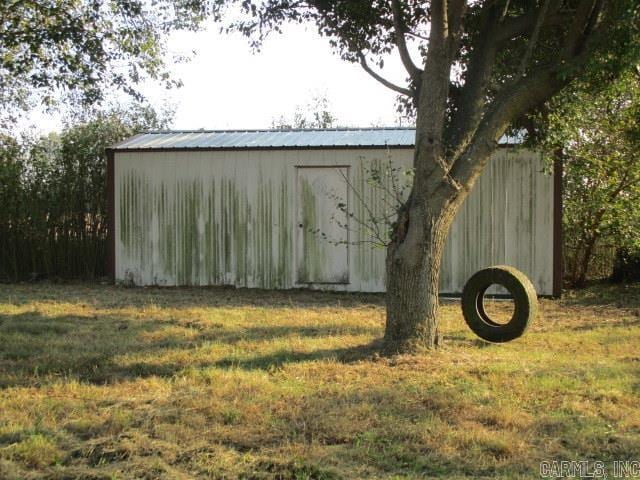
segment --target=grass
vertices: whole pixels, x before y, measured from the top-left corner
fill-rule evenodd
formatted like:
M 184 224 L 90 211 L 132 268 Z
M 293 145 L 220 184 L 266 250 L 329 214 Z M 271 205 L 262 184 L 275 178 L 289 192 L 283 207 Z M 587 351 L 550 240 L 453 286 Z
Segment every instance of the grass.
M 217 289 L 128 289 L 109 286 L 36 284 L 32 285 L 3 285 L 0 290 L 0 479 L 191 479 L 412 479 L 445 476 L 449 478 L 538 478 L 539 463 L 544 460 L 640 460 L 640 287 L 597 286 L 565 296 L 562 301 L 542 300 L 540 317 L 524 338 L 506 345 L 489 345 L 477 340 L 463 323 L 458 303 L 446 303 L 441 312 L 445 345 L 436 352 L 387 359 L 376 355 L 375 342 L 383 333 L 384 312 L 382 296 Z M 493 309 L 508 309 L 508 305 L 499 302 Z

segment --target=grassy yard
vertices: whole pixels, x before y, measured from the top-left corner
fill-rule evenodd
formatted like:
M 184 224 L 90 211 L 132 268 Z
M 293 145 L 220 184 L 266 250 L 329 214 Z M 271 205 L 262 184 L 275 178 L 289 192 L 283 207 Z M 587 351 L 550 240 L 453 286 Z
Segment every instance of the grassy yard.
M 435 352 L 389 359 L 376 356 L 374 342 L 382 335 L 384 316 L 381 296 L 288 292 L 237 291 L 230 289 L 130 289 L 96 285 L 0 285 L 0 478 L 113 479 L 199 478 L 230 479 L 408 479 L 444 476 L 451 478 L 537 478 L 540 460 L 640 460 L 640 287 L 601 287 L 567 294 L 562 301 L 542 300 L 539 320 L 523 338 L 507 345 L 489 345 L 475 339 L 462 320 L 458 302 L 443 307 L 444 347 Z

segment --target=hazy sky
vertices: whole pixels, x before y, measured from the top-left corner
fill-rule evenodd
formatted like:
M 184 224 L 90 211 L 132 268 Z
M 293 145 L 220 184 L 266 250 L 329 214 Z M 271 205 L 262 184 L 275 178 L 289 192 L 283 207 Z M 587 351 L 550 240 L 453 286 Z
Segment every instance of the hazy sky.
M 327 40 L 322 38 L 310 27 L 292 25 L 286 27 L 283 34 L 270 36 L 259 53 L 252 54 L 246 39 L 238 35 L 219 34 L 215 27 L 202 32 L 176 32 L 169 38 L 169 50 L 173 53 L 185 53 L 195 49 L 196 55 L 190 62 L 175 65 L 172 70 L 185 84 L 182 88 L 168 91 L 155 85 L 146 85 L 143 90 L 153 104 L 158 106 L 165 102 L 174 106 L 176 112 L 173 129 L 222 129 L 269 128 L 274 117 L 292 116 L 297 106 L 307 104 L 314 95 L 326 95 L 330 103 L 330 108 L 341 125 L 357 126 L 392 125 L 396 122 L 395 93 L 382 86 L 356 65 L 344 62 L 332 52 Z M 384 74 L 402 85 L 405 75 L 399 60 L 393 55 L 385 61 Z M 59 122 L 56 118 L 35 114 L 29 119 L 43 130 L 57 129 Z
M 368 126 L 372 124 L 391 124 L 395 123 L 394 93 L 376 82 L 357 65 L 346 63 L 332 53 L 327 40 L 322 38 L 310 27 L 294 25 L 287 27 L 283 34 L 270 36 L 259 53 L 252 53 L 245 38 L 239 35 L 219 34 L 215 28 L 196 33 L 175 33 L 170 40 L 170 49 L 179 52 L 195 49 L 197 54 L 191 62 L 176 66 L 174 70 L 177 77 L 183 79 L 184 87 L 170 93 L 156 89 L 149 93 L 158 103 L 164 97 L 177 108 L 174 128 L 256 128 L 269 127 L 273 118 L 283 115 L 292 115 L 297 105 L 304 105 L 315 95 L 326 95 L 340 123 L 356 126 Z M 399 60 L 390 58 L 385 69 L 391 77 L 400 82 L 404 79 Z

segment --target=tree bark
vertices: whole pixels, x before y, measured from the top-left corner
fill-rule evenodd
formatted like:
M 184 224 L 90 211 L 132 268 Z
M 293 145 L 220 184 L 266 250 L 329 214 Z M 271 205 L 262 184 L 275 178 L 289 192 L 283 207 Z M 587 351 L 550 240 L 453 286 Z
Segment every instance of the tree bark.
M 588 241 L 584 250 L 579 266 L 578 274 L 574 284 L 574 286 L 579 287 L 583 287 L 586 282 L 588 270 L 593 254 L 595 246 L 596 241 L 596 237 L 594 234 Z
M 434 348 L 440 343 L 440 334 L 438 329 L 439 289 L 440 266 L 448 233 L 458 208 L 459 202 L 449 203 L 443 208 L 415 207 L 407 213 L 403 214 L 396 228 L 396 236 L 388 248 L 386 265 L 387 281 L 387 318 L 384 342 L 384 350 L 386 354 L 413 352 L 423 348 Z M 417 228 L 409 228 L 409 222 L 418 223 Z M 404 236 L 403 231 L 413 231 Z
M 503 30 L 504 13 L 480 31 L 488 37 L 472 50 L 473 68 L 462 88 L 463 107 L 457 103 L 458 109 L 450 109 L 451 72 L 462 33 L 462 13 L 466 2 L 454 0 L 433 0 L 430 4 L 430 28 L 427 53 L 414 102 L 417 106 L 414 181 L 410 196 L 399 215 L 387 253 L 387 320 L 384 341 L 384 352 L 390 354 L 415 351 L 423 347 L 432 348 L 439 343 L 438 319 L 440 266 L 448 233 L 459 207 L 466 198 L 498 145 L 498 141 L 512 122 L 545 102 L 571 80 L 569 75 L 558 76 L 558 63 L 580 66 L 586 61 L 586 43 L 594 29 L 603 7 L 601 0 L 585 0 L 580 2 L 556 62 L 505 83 L 492 101 L 487 104 L 487 90 L 501 32 L 491 33 L 494 27 Z M 539 31 L 547 13 L 543 10 L 533 15 Z M 401 26 L 396 21 L 396 33 L 403 34 Z M 493 7 L 492 2 L 486 2 L 486 8 Z

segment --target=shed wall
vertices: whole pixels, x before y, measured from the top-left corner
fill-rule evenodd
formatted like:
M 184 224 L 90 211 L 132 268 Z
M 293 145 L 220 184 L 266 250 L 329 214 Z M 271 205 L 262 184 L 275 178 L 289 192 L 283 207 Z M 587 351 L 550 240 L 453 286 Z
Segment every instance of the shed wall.
M 371 246 L 372 236 L 355 219 L 367 219 L 371 210 L 376 214 L 383 212 L 389 199 L 382 189 L 370 185 L 371 166 L 383 167 L 390 159 L 395 166 L 408 170 L 412 162 L 413 149 L 327 149 L 299 150 L 282 150 L 115 152 L 114 164 L 115 246 L 115 281 L 131 281 L 139 285 L 232 285 L 240 287 L 285 289 L 303 287 L 353 291 L 384 291 L 384 250 Z M 480 268 L 496 264 L 509 264 L 521 269 L 531 278 L 539 294 L 552 295 L 553 276 L 553 177 L 543 174 L 540 155 L 526 150 L 502 148 L 496 153 L 457 216 L 448 239 L 441 277 L 441 293 L 459 294 L 467 279 Z M 319 241 L 309 242 L 309 227 L 299 228 L 300 218 L 314 218 L 308 202 L 319 212 L 337 212 L 338 195 L 300 193 L 300 171 L 313 172 L 321 166 L 341 173 L 331 182 L 339 182 L 345 174 L 347 186 L 336 184 L 336 192 L 346 192 L 348 209 L 353 215 L 341 240 L 348 239 L 347 254 L 340 253 L 340 264 L 347 262 L 347 283 L 308 283 L 300 274 L 300 265 L 309 265 L 310 260 L 326 265 L 337 260 L 326 252 L 336 251 Z

